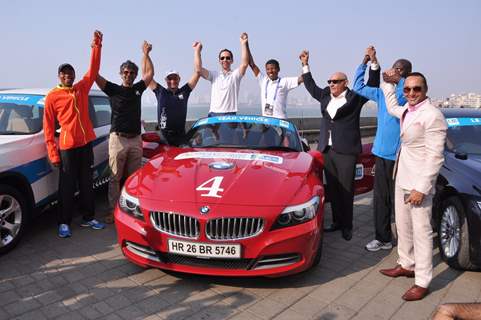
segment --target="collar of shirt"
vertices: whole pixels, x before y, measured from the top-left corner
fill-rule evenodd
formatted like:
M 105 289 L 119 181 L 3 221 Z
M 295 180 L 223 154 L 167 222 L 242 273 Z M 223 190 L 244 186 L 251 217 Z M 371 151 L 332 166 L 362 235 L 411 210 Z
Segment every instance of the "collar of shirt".
M 331 92 L 330 96 L 331 94 L 331 99 L 337 99 L 335 100 L 344 99 L 347 93 L 347 89 L 345 90 L 342 93 L 336 97 L 333 96 Z
M 408 106 L 408 111 L 411 112 L 417 111 L 417 110 L 425 104 L 428 100 L 428 98 L 426 98 L 426 99 L 419 103 L 413 106 L 409 105 Z
M 220 74 L 224 76 L 228 76 L 229 75 L 233 72 L 232 70 L 226 71 L 223 69 L 221 69 Z

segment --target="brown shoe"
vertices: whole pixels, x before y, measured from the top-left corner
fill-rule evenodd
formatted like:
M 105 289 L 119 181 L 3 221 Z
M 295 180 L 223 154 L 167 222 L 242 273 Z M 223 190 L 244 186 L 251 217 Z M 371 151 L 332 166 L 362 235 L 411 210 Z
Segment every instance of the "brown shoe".
M 401 298 L 407 301 L 414 301 L 423 299 L 428 293 L 428 288 L 425 288 L 415 285 L 408 290 L 406 292 Z
M 395 268 L 387 269 L 381 269 L 380 272 L 381 273 L 384 275 L 391 277 L 395 277 L 394 278 L 402 276 L 410 278 L 413 278 L 415 274 L 414 271 L 408 270 L 401 267 L 401 265 L 396 265 L 396 267 Z
M 114 217 L 113 213 L 109 214 L 105 217 L 105 220 L 104 220 L 106 224 L 110 224 L 114 223 Z

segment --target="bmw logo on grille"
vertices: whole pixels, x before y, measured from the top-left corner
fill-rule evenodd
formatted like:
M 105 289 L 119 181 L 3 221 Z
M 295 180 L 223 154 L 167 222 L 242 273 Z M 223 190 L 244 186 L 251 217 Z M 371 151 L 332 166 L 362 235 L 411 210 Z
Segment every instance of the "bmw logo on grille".
M 202 206 L 200 209 L 200 213 L 203 215 L 207 214 L 210 210 L 211 209 L 207 206 Z

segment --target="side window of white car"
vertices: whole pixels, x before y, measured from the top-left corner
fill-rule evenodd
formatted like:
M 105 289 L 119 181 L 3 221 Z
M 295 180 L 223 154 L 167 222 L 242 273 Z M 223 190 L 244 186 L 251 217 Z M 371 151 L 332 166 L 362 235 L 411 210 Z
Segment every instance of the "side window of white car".
M 111 108 L 109 100 L 107 97 L 90 97 L 93 105 L 94 112 L 92 121 L 95 128 L 101 127 L 103 126 L 110 125 L 111 121 Z

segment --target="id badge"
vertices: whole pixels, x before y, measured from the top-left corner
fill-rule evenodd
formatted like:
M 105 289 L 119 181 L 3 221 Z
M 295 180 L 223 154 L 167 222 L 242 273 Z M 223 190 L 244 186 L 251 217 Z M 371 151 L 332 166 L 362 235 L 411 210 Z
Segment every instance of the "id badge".
M 270 104 L 266 103 L 264 109 L 264 114 L 267 116 L 272 116 L 273 114 L 273 112 L 274 106 Z

